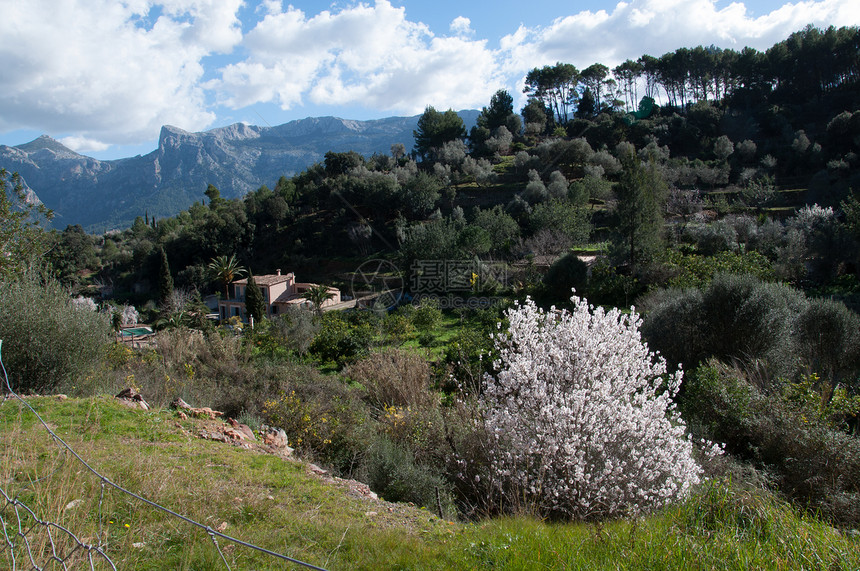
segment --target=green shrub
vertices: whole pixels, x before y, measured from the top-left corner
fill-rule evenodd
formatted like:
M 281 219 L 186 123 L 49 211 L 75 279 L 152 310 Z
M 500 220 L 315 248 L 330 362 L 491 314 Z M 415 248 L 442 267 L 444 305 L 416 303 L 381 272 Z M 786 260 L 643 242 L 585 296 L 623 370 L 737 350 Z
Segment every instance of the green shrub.
M 372 424 L 367 409 L 360 399 L 359 391 L 353 389 L 333 377 L 322 375 L 309 368 L 296 369 L 287 385 L 280 392 L 266 398 L 262 413 L 267 423 L 284 429 L 292 446 L 301 454 L 332 469 L 338 474 L 347 477 L 354 477 L 362 464 L 369 443 L 373 438 Z
M 373 335 L 373 329 L 369 323 L 360 319 L 350 320 L 340 312 L 323 313 L 321 330 L 310 345 L 310 351 L 324 362 L 332 362 L 341 367 L 359 358 L 368 351 Z
M 462 327 L 444 349 L 443 359 L 446 369 L 442 374 L 446 381 L 444 388 L 447 392 L 456 392 L 460 390 L 473 394 L 481 392 L 485 373 L 491 372 L 494 352 L 494 347 L 489 334 L 485 329 L 466 325 Z
M 317 320 L 314 312 L 305 308 L 289 306 L 286 311 L 270 320 L 271 327 L 270 334 L 277 337 L 285 346 L 290 348 L 299 355 L 304 355 L 309 349 L 315 337 L 319 333 L 321 326 Z
M 444 479 L 438 471 L 428 466 L 416 463 L 410 451 L 383 436 L 379 436 L 370 446 L 364 468 L 364 476 L 369 486 L 386 500 L 398 502 L 412 502 L 420 506 L 431 507 L 436 506 L 436 490 L 449 502 Z
M 618 307 L 629 307 L 632 301 L 641 291 L 641 286 L 635 277 L 618 273 L 614 267 L 609 264 L 608 260 L 601 258 L 592 267 L 591 275 L 588 282 L 587 297 L 590 302 L 599 305 L 610 305 Z
M 720 252 L 712 256 L 708 256 L 692 254 L 684 254 L 676 250 L 668 250 L 666 263 L 675 275 L 669 280 L 668 285 L 672 287 L 684 288 L 691 287 L 706 287 L 715 275 L 722 274 L 753 275 L 763 281 L 773 280 L 774 273 L 769 260 L 764 256 L 756 251 L 739 253 L 728 251 Z
M 801 369 L 794 326 L 796 319 L 809 305 L 803 293 L 784 284 L 764 283 L 752 276 L 720 274 L 704 289 L 670 290 L 658 298 L 659 303 L 652 303 L 642 327 L 642 333 L 652 347 L 665 355 L 670 364 L 682 363 L 689 369 L 711 355 L 725 361 L 735 360 L 746 363 L 764 364 L 766 377 L 792 376 Z
M 682 413 L 694 435 L 725 443 L 727 451 L 769 473 L 774 483 L 784 495 L 802 507 L 819 511 L 826 519 L 843 524 L 857 524 L 860 519 L 860 439 L 834 427 L 829 419 L 821 415 L 819 405 L 797 398 L 804 394 L 804 387 L 765 392 L 756 387 L 744 372 L 711 360 L 688 376 L 681 406 Z
M 860 317 L 838 301 L 822 300 L 811 300 L 803 312 L 798 316 L 795 328 L 798 339 L 798 347 L 806 363 L 823 377 L 834 384 L 844 382 L 856 392 L 860 392 L 860 330 Z
M 75 307 L 66 291 L 55 279 L 45 277 L 32 270 L 27 270 L 22 275 L 0 279 L 0 337 L 3 341 L 2 356 L 13 390 L 24 393 L 43 393 L 59 390 L 71 391 L 77 383 L 103 359 L 103 347 L 108 341 L 111 328 L 109 316 L 83 307 Z
M 433 330 L 442 321 L 442 313 L 438 306 L 438 301 L 430 299 L 421 300 L 421 304 L 414 308 L 411 316 L 412 322 L 417 330 L 427 333 Z
M 578 293 L 584 291 L 588 278 L 588 266 L 575 253 L 568 253 L 557 260 L 551 265 L 543 279 L 543 284 L 550 302 L 568 305 L 574 288 Z

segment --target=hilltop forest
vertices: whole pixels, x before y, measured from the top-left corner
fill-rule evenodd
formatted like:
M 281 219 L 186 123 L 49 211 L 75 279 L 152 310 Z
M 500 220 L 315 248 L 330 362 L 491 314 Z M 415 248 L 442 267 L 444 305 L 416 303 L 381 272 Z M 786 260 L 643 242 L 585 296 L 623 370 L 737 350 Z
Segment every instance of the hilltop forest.
M 856 527 L 860 521 L 860 193 L 860 28 L 805 28 L 765 51 L 700 46 L 627 61 L 612 69 L 598 62 L 582 70 L 563 62 L 531 70 L 525 77 L 526 106 L 517 110 L 510 92 L 496 91 L 469 131 L 456 113 L 428 106 L 419 121 L 412 150 L 393 140 L 390 154 L 327 153 L 323 162 L 236 199 L 226 199 L 210 184 L 205 199 L 173 217 L 156 219 L 143 211 L 129 229 L 93 237 L 77 225 L 48 233 L 28 224 L 32 218 L 9 216 L 4 231 L 3 289 L 20 293 L 0 301 L 0 329 L 7 366 L 23 391 L 117 391 L 131 378 L 150 401 L 165 404 L 176 396 L 219 408 L 254 427 L 264 423 L 285 427 L 298 451 L 342 475 L 360 478 L 388 499 L 437 505 L 467 518 L 532 508 L 542 516 L 590 519 L 622 515 L 649 502 L 627 498 L 582 511 L 541 498 L 554 475 L 542 472 L 543 489 L 488 478 L 501 461 L 484 447 L 481 403 L 504 408 L 502 381 L 518 362 L 509 351 L 529 344 L 515 336 L 529 318 L 554 332 L 551 305 L 565 317 L 582 314 L 584 301 L 622 323 L 635 305 L 633 331 L 666 361 L 664 370 L 648 369 L 655 399 L 667 398 L 695 441 L 717 442 L 725 454 L 694 453 L 708 476 L 731 476 L 736 485 L 767 489 L 832 523 Z M 203 297 L 223 290 L 212 264 L 235 256 L 235 263 L 256 276 L 291 270 L 299 279 L 338 287 L 348 296 L 362 263 L 382 259 L 401 272 L 402 304 L 377 311 L 295 312 L 259 323 L 238 337 L 204 318 Z M 431 261 L 467 261 L 474 274 L 456 297 L 481 299 L 480 307 L 446 307 L 448 289 L 415 303 L 420 279 Z M 131 352 L 106 341 L 112 316 L 130 305 L 159 330 L 157 348 Z M 50 338 L 54 354 L 66 342 L 76 349 L 47 374 L 15 352 L 25 319 Z M 103 307 L 81 335 L 67 319 L 45 319 L 28 308 L 27 299 L 58 299 L 46 312 L 68 313 L 68 291 Z M 532 459 L 517 459 L 524 475 L 535 469 Z M 511 345 L 491 336 L 510 327 Z

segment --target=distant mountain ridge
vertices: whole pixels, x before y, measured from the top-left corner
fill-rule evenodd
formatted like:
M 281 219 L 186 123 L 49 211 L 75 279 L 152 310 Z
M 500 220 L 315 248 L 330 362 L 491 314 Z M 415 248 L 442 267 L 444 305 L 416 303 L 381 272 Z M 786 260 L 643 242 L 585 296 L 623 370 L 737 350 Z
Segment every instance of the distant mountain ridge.
M 61 229 L 70 224 L 80 224 L 90 231 L 99 232 L 129 226 L 135 218 L 147 212 L 156 217 L 172 216 L 203 198 L 208 184 L 216 185 L 225 199 L 239 197 L 265 184 L 272 187 L 281 176 L 292 176 L 323 159 L 327 151 L 342 152 L 352 150 L 368 157 L 374 153 L 389 153 L 392 144 L 402 143 L 410 150 L 414 144 L 413 133 L 420 115 L 410 117 L 395 117 L 365 121 L 347 120 L 334 117 L 307 118 L 272 127 L 253 126 L 241 123 L 194 133 L 166 125 L 162 127 L 157 149 L 145 155 L 104 161 L 79 154 L 46 135 L 17 146 L 0 145 L 0 166 L 21 175 L 25 188 L 55 212 L 54 226 Z M 459 111 L 468 129 L 475 123 L 479 111 Z

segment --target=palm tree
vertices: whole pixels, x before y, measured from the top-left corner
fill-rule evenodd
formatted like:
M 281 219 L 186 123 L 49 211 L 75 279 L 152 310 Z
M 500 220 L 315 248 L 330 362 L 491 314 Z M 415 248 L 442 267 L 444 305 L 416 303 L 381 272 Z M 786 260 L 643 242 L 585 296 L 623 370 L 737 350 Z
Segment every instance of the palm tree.
M 316 285 L 307 290 L 302 295 L 303 298 L 311 302 L 318 313 L 321 313 L 321 308 L 323 304 L 326 301 L 334 297 L 334 293 L 332 293 L 326 285 Z
M 245 268 L 238 264 L 235 254 L 229 257 L 223 255 L 212 259 L 208 266 L 211 275 L 223 284 L 224 288 L 224 300 L 229 299 L 229 292 L 228 287 L 231 282 L 240 277 L 245 273 Z

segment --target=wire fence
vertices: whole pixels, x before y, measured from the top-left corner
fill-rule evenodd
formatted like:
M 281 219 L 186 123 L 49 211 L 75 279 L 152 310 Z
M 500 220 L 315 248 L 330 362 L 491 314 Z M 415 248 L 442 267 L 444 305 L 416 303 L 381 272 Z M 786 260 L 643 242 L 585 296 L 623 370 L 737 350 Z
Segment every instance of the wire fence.
M 8 400 L 16 400 L 32 413 L 56 445 L 60 453 L 71 458 L 97 480 L 99 486 L 97 516 L 98 531 L 96 540 L 78 536 L 71 530 L 44 514 L 40 516 L 33 506 L 38 502 L 24 501 L 21 497 L 28 488 L 51 475 L 30 479 L 29 483 L 16 493 L 12 493 L 7 481 L 0 479 L 0 562 L 5 558 L 12 571 L 22 570 L 73 569 L 88 568 L 93 571 L 97 569 L 117 569 L 105 539 L 103 509 L 106 489 L 114 490 L 134 500 L 207 533 L 224 567 L 229 571 L 231 567 L 219 543 L 219 539 L 301 567 L 325 571 L 325 569 L 230 536 L 130 491 L 114 482 L 94 468 L 55 432 L 30 404 L 12 389 L 2 357 L 2 340 L 0 340 L 0 364 L 5 384 L 6 395 L 0 406 Z

